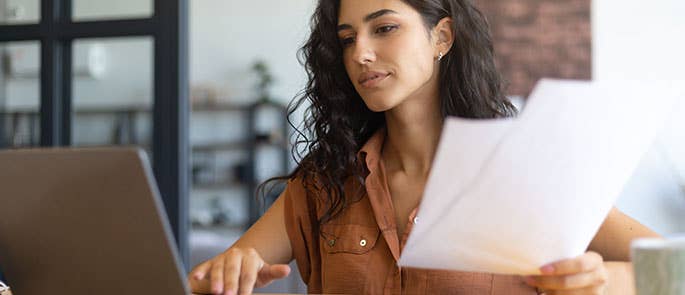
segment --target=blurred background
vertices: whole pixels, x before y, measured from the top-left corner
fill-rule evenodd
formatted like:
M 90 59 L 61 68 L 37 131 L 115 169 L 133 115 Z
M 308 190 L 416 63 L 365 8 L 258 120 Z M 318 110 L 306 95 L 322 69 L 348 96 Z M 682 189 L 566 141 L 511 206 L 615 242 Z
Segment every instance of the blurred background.
M 255 187 L 267 178 L 291 171 L 296 164 L 290 155 L 292 130 L 286 122 L 286 104 L 305 86 L 305 74 L 295 55 L 309 33 L 308 21 L 315 5 L 314 0 L 260 1 L 213 0 L 170 1 L 164 5 L 151 0 L 68 0 L 68 22 L 81 25 L 83 33 L 66 25 L 61 45 L 70 69 L 59 92 L 67 95 L 70 106 L 59 126 L 70 130 L 68 140 L 60 142 L 48 140 L 54 128 L 45 118 L 49 109 L 41 95 L 51 94 L 53 90 L 44 87 L 47 68 L 40 62 L 48 57 L 45 35 L 24 33 L 40 27 L 45 0 L 0 0 L 0 49 L 0 148 L 17 148 L 44 145 L 97 146 L 108 145 L 133 145 L 142 147 L 152 154 L 165 152 L 154 135 L 156 130 L 181 130 L 179 139 L 171 144 L 187 148 L 188 156 L 172 158 L 170 169 L 182 169 L 177 175 L 188 178 L 188 186 L 162 180 L 166 172 L 156 172 L 163 195 L 169 187 L 178 208 L 169 212 L 187 264 L 194 265 L 225 250 L 255 221 L 281 190 L 277 187 L 261 202 L 254 198 Z M 498 66 L 510 83 L 508 93 L 517 106 L 524 109 L 526 98 L 539 78 L 548 77 L 590 80 L 631 79 L 681 80 L 685 82 L 685 39 L 680 37 L 685 31 L 685 2 L 678 0 L 659 0 L 648 2 L 633 0 L 511 0 L 489 1 L 475 1 L 488 17 L 492 26 Z M 685 232 L 685 123 L 682 107 L 664 129 L 616 203 L 622 210 L 663 235 Z M 186 58 L 162 59 L 168 55 L 183 57 L 184 51 L 174 55 L 161 48 L 162 12 L 170 3 L 182 3 L 173 23 L 180 29 L 170 37 L 187 50 Z M 263 290 L 278 292 L 304 292 L 304 287 L 295 270 L 291 277 Z M 168 104 L 180 106 L 177 120 L 155 122 L 156 105 Z M 159 65 L 163 63 L 180 64 L 180 84 L 159 84 L 165 77 Z M 174 102 L 175 96 L 159 96 L 157 90 L 167 87 L 179 89 L 180 103 Z M 296 112 L 291 118 L 296 125 L 302 120 L 302 112 Z M 165 161 L 158 154 L 156 168 Z

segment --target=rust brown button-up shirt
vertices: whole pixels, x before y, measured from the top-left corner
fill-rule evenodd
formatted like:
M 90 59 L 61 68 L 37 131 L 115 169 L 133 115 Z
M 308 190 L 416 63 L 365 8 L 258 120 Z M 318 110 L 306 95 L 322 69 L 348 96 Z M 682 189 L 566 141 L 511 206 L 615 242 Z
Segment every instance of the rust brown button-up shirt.
M 343 294 L 453 294 L 474 295 L 479 294 L 530 295 L 536 294 L 535 290 L 524 283 L 516 276 L 510 276 L 465 272 L 398 267 L 397 262 L 415 220 L 416 209 L 411 213 L 403 237 L 398 236 L 392 202 L 380 157 L 385 134 L 384 130 L 378 130 L 359 151 L 359 157 L 366 165 L 368 172 L 365 183 L 365 192 L 360 200 L 351 204 L 332 220 L 318 227 L 314 224 L 324 211 L 320 196 L 308 195 L 300 178 L 289 181 L 283 196 L 285 200 L 285 223 L 295 259 L 302 277 L 310 293 Z M 359 189 L 359 185 L 349 180 L 345 187 L 345 194 L 353 196 Z

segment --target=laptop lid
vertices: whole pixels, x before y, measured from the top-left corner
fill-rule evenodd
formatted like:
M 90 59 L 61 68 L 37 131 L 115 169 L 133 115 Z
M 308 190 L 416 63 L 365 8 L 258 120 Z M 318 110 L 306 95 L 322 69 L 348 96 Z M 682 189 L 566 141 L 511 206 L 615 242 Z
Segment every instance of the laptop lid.
M 50 294 L 174 294 L 185 295 L 189 293 L 156 184 L 144 152 L 134 148 L 98 148 L 94 149 L 45 149 L 0 151 L 0 264 L 14 293 L 25 295 Z

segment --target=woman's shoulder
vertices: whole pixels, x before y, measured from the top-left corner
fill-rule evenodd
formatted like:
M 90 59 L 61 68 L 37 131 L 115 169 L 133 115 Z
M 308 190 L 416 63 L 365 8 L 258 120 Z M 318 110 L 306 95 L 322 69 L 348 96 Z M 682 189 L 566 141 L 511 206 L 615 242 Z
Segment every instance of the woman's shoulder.
M 296 170 L 287 181 L 284 194 L 291 198 L 294 198 L 300 201 L 306 200 L 307 195 L 316 194 L 320 185 L 320 181 L 317 181 L 315 177 L 306 175 L 301 169 Z
M 310 215 L 309 208 L 312 206 L 317 207 L 315 202 L 318 198 L 316 195 L 317 190 L 315 180 L 308 178 L 301 172 L 295 172 L 288 180 L 282 196 L 284 198 L 285 204 L 286 216 L 296 216 L 301 218 Z

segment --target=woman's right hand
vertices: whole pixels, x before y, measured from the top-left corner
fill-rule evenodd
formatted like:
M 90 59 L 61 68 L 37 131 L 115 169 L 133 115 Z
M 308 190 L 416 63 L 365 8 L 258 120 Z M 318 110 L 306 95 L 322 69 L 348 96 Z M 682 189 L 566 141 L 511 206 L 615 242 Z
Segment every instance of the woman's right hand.
M 290 267 L 285 264 L 278 264 L 270 265 L 264 261 L 257 251 L 253 248 L 237 248 L 233 247 L 209 260 L 202 263 L 194 268 L 189 275 L 189 284 L 193 293 L 234 295 L 239 294 L 251 294 L 253 289 L 265 286 L 275 280 L 285 278 L 290 272 Z

